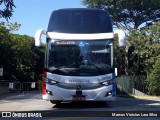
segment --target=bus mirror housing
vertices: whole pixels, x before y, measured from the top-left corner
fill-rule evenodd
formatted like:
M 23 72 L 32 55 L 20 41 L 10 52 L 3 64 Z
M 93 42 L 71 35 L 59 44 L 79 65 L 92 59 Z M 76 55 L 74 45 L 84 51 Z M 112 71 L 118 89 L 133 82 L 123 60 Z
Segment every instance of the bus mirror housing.
M 125 46 L 126 45 L 125 34 L 122 30 L 118 30 L 114 31 L 115 32 L 113 33 L 118 35 L 119 46 Z
M 116 67 L 115 70 L 115 76 L 118 76 L 118 71 Z
M 46 31 L 42 29 L 40 29 L 36 31 L 35 38 L 35 46 L 36 46 L 40 47 L 41 45 L 41 36 L 42 34 L 46 35 Z

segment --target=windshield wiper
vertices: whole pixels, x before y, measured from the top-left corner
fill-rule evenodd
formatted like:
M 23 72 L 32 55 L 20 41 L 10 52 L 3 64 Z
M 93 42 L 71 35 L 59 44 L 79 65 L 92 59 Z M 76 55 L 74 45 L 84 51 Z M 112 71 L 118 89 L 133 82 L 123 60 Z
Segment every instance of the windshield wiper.
M 97 65 L 93 63 L 90 63 L 86 65 L 92 65 L 96 67 L 98 71 L 102 74 L 104 74 L 103 70 Z
M 70 64 L 65 66 L 61 66 L 57 67 L 57 69 L 68 68 L 77 68 L 81 66 L 81 64 L 77 64 L 73 63 L 74 64 Z
M 61 67 L 56 67 L 58 68 L 54 67 L 50 67 L 50 69 L 49 69 L 51 73 L 63 75 L 66 75 L 67 74 L 65 70 L 61 69 L 63 68 L 63 66 Z
M 62 67 L 50 67 L 49 70 L 51 70 L 53 72 L 57 71 L 61 71 Z

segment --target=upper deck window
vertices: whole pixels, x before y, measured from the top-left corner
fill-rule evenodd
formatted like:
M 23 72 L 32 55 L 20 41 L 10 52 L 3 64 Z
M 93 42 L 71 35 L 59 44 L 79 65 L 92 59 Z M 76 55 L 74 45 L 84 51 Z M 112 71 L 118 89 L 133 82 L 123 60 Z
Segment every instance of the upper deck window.
M 112 32 L 112 25 L 110 19 L 110 18 L 107 12 L 101 10 L 83 9 L 63 9 L 61 10 L 57 10 L 53 12 L 50 18 L 49 24 L 48 27 L 48 32 L 53 32 L 70 33 L 103 33 Z

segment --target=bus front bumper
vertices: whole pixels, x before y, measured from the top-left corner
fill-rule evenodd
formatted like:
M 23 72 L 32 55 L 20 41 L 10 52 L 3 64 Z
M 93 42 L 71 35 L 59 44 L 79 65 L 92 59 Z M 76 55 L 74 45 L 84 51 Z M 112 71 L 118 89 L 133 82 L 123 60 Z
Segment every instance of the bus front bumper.
M 75 101 L 74 97 L 76 97 L 74 96 L 81 97 L 82 95 L 83 99 L 76 99 L 76 101 L 82 101 L 80 100 L 89 101 L 111 101 L 116 99 L 116 92 L 114 88 L 113 90 L 113 87 L 114 85 L 100 87 L 100 88 L 88 90 L 81 90 L 81 95 L 77 95 L 77 91 L 76 90 L 66 89 L 51 85 L 50 84 L 47 88 L 46 93 L 47 94 L 43 95 L 42 96 L 44 100 L 62 101 Z

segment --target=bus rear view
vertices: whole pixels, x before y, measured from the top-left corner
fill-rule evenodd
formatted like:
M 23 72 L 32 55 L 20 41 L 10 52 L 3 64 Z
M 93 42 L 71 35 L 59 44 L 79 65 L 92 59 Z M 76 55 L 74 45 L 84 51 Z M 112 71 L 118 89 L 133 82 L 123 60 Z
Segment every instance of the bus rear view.
M 59 103 L 63 101 L 108 101 L 115 100 L 116 94 L 115 76 L 114 57 L 114 33 L 118 33 L 119 41 L 120 44 L 123 45 L 125 36 L 123 32 L 119 30 L 113 33 L 112 24 L 109 15 L 106 11 L 95 9 L 78 8 L 80 9 L 62 9 L 53 11 L 50 18 L 48 27 L 47 31 L 41 29 L 36 32 L 35 38 L 35 42 L 36 46 L 40 46 L 41 42 L 40 40 L 42 34 L 46 34 L 46 47 L 45 64 L 45 68 L 43 73 L 42 94 L 44 100 L 49 100 L 53 103 Z

